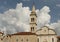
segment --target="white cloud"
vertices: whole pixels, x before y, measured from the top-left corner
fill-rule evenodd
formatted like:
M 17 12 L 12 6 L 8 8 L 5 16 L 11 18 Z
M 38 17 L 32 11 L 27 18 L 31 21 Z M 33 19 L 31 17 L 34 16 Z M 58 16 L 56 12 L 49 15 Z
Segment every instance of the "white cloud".
M 42 25 L 43 26 L 47 24 L 50 23 L 51 16 L 49 14 L 50 10 L 48 6 L 45 6 L 40 10 L 39 11 L 37 14 L 38 16 L 38 21 L 37 21 L 39 29 Z
M 29 0 L 22 0 L 25 1 L 31 1 Z
M 0 12 L 0 27 L 3 32 L 3 30 L 8 33 L 13 33 L 21 31 L 28 31 L 29 25 L 28 26 L 29 22 L 28 24 L 29 18 L 29 16 L 30 12 L 29 7 L 22 7 L 22 3 L 18 3 L 20 4 L 17 4 L 16 9 L 10 9 L 7 11 L 5 11 L 2 15 Z M 6 30 L 3 29 L 6 28 Z
M 57 7 L 60 7 L 60 4 L 56 4 Z
M 60 34 L 60 20 L 58 20 L 58 21 L 50 24 L 50 27 L 54 29 L 55 29 L 55 30 L 59 36 Z
M 56 21 L 58 22 L 52 23 L 51 22 L 51 26 L 54 28 L 59 28 L 60 26 L 60 20 Z

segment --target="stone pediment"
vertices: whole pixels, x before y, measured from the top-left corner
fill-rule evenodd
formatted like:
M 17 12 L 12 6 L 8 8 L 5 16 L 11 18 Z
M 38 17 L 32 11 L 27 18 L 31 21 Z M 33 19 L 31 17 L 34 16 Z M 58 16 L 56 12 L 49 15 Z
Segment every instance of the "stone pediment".
M 46 26 L 43 27 L 35 32 L 37 33 L 35 34 L 40 35 L 55 35 L 56 34 L 55 30 L 50 28 Z

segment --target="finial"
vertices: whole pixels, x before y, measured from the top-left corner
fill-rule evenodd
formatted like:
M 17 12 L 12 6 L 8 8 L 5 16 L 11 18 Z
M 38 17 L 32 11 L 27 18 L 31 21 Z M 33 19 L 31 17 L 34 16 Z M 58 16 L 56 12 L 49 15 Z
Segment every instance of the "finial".
M 33 1 L 32 12 L 35 12 L 35 5 Z

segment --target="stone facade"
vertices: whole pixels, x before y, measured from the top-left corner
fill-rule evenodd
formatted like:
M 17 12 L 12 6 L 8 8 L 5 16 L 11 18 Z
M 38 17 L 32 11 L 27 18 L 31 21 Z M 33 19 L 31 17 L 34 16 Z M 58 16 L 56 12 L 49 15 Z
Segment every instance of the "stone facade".
M 56 32 L 52 29 L 51 29 L 46 26 L 42 27 L 41 29 L 37 30 L 36 35 L 37 33 L 37 37 L 39 40 L 39 42 L 57 42 L 57 36 Z
M 21 33 L 17 33 L 10 35 L 8 35 L 4 37 L 3 42 L 37 42 L 37 38 L 36 40 L 37 37 L 35 33 L 25 32 L 19 32 Z

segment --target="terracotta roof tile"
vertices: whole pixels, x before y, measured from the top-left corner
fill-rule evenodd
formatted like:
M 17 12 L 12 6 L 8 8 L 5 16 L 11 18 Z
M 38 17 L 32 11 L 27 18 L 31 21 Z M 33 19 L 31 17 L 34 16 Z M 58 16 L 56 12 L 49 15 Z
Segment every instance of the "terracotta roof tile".
M 3 34 L 1 31 L 0 34 Z
M 35 33 L 27 32 L 20 32 L 16 33 L 11 35 L 37 35 Z
M 57 38 L 60 38 L 60 36 L 57 36 Z

